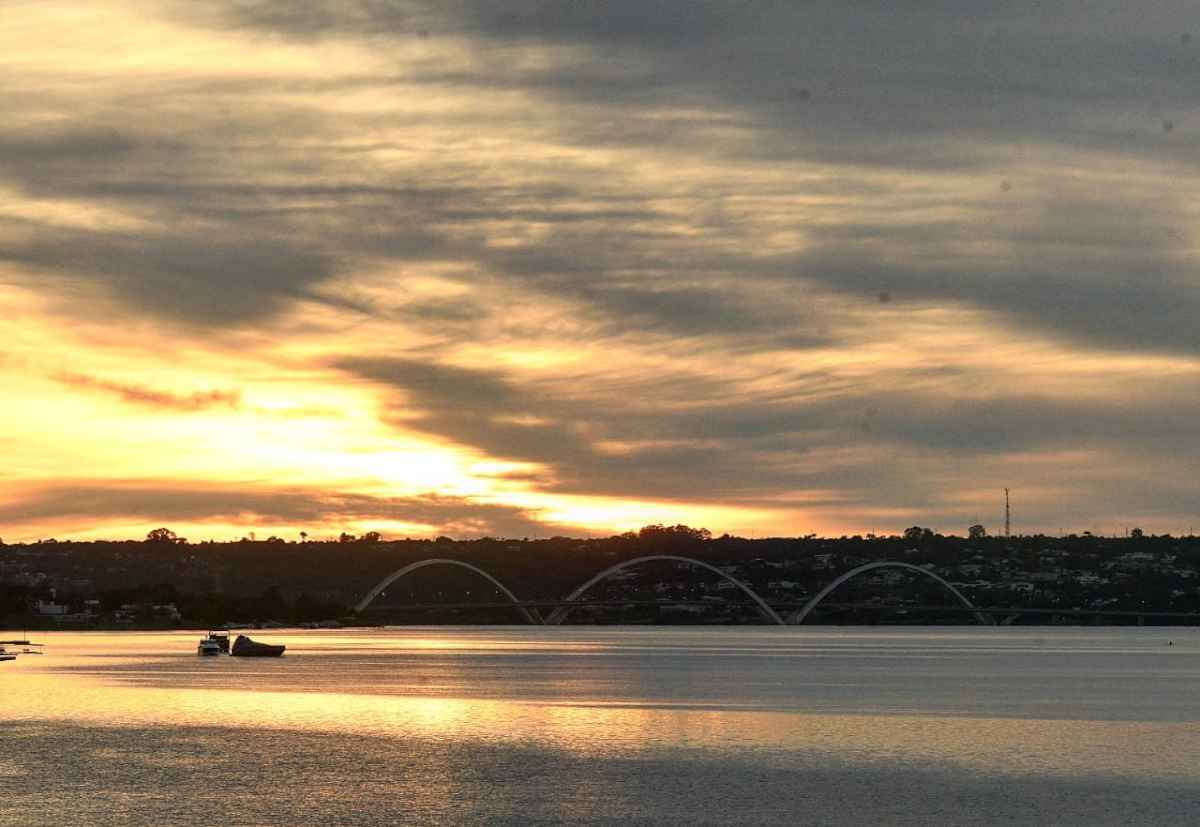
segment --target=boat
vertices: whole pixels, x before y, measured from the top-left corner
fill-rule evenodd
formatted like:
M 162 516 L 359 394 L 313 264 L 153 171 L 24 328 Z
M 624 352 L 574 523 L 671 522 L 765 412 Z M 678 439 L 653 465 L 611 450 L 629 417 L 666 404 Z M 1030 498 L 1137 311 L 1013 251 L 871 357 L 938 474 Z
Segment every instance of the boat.
M 197 647 L 197 656 L 218 656 L 222 653 L 219 643 L 210 638 L 203 638 L 199 643 Z
M 246 657 L 277 657 L 283 654 L 286 647 L 282 645 L 274 645 L 257 642 L 244 635 L 238 635 L 234 641 L 230 652 L 231 656 Z
M 9 640 L 5 641 L 0 641 L 0 662 L 15 660 L 19 654 L 42 654 L 42 652 L 30 648 L 44 645 L 39 643 L 33 643 L 28 640 Z M 21 652 L 10 652 L 5 647 L 9 645 L 24 647 Z
M 230 652 L 230 641 L 228 631 L 222 630 L 208 630 L 206 640 L 215 641 L 221 652 L 227 654 Z

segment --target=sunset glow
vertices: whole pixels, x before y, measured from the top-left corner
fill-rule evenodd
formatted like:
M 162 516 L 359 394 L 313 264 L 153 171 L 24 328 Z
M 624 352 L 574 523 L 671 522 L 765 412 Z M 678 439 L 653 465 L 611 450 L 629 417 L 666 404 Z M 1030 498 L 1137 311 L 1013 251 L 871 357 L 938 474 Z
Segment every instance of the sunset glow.
M 136 537 L 161 524 L 195 540 L 374 532 L 396 537 L 606 535 L 653 523 L 683 523 L 752 536 L 898 532 L 915 523 L 962 534 L 971 523 L 999 524 L 1008 486 L 1018 531 L 1181 531 L 1194 522 L 1200 442 L 1200 210 L 1193 192 L 1200 100 L 1192 72 L 1200 52 L 1167 14 L 1148 20 L 1117 4 L 1086 26 L 1068 15 L 1037 25 L 1071 32 L 1054 52 L 1079 69 L 1039 81 L 1022 73 L 1045 49 L 1017 13 L 982 32 L 940 8 L 900 21 L 876 3 L 860 12 L 890 35 L 848 62 L 850 33 L 790 35 L 819 30 L 800 3 L 745 24 L 705 3 L 676 18 L 642 10 L 637 27 L 591 13 L 465 3 L 364 4 L 256 2 L 47 2 L 11 3 L 0 22 L 5 127 L 0 142 L 0 535 L 4 539 Z M 1104 34 L 1117 29 L 1139 46 L 1121 51 Z M 927 51 L 955 70 L 930 73 Z

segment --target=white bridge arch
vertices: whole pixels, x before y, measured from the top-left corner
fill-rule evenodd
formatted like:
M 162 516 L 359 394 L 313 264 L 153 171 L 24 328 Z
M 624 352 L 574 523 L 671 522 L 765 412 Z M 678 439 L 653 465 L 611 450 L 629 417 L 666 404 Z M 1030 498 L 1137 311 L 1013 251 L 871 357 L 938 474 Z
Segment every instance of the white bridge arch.
M 938 575 L 927 569 L 900 561 L 882 561 L 865 564 L 842 574 L 826 586 L 803 606 L 784 619 L 745 583 L 715 566 L 693 558 L 675 555 L 649 555 L 628 560 L 609 567 L 590 579 L 564 598 L 564 603 L 573 603 L 590 588 L 612 574 L 643 563 L 655 561 L 681 562 L 711 571 L 732 584 L 753 601 L 759 611 L 768 622 L 777 625 L 794 625 L 802 623 L 813 610 L 831 593 L 844 583 L 866 572 L 883 568 L 896 568 L 912 571 L 934 580 L 945 588 L 984 625 L 995 625 L 995 619 L 978 609 L 954 586 Z M 525 605 L 502 583 L 483 569 L 464 561 L 445 558 L 431 558 L 412 563 L 390 574 L 377 584 L 355 607 L 355 612 L 362 612 L 391 584 L 412 572 L 432 565 L 447 565 L 461 567 L 480 575 L 499 590 L 530 624 L 559 625 L 575 606 L 561 605 L 543 619 L 537 609 Z
M 715 573 L 734 585 L 750 598 L 757 606 L 761 614 L 771 623 L 784 626 L 784 620 L 756 593 L 744 583 L 726 572 L 705 562 L 688 557 L 672 555 L 650 555 L 622 562 L 608 568 L 593 577 L 563 599 L 567 602 L 573 602 L 594 585 L 610 575 L 629 567 L 652 561 L 669 561 L 680 562 L 700 567 Z M 545 618 L 546 625 L 559 625 L 573 607 L 569 606 L 560 606 Z
M 497 579 L 481 568 L 459 560 L 440 558 L 431 558 L 412 563 L 388 575 L 365 596 L 355 607 L 355 612 L 361 612 L 394 582 L 416 570 L 435 565 L 449 565 L 467 569 L 483 577 L 498 589 L 515 607 L 529 623 L 537 625 L 543 622 L 536 609 L 531 610 L 522 605 L 517 597 Z
M 869 571 L 882 568 L 898 568 L 916 572 L 932 579 L 950 591 L 964 607 L 972 611 L 982 625 L 995 625 L 994 619 L 978 610 L 958 589 L 941 577 L 927 569 L 908 563 L 896 561 L 882 561 L 865 564 L 842 574 L 819 592 L 802 607 L 787 618 L 788 624 L 800 624 L 817 606 L 827 596 L 845 582 Z

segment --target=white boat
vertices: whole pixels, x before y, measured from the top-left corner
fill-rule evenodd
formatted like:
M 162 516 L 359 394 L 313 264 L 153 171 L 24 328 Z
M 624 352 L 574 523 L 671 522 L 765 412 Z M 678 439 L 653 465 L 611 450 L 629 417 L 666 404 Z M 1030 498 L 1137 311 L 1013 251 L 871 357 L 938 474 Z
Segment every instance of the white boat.
M 6 641 L 0 641 L 0 662 L 15 660 L 19 654 L 43 654 L 39 651 L 29 647 L 41 646 L 43 645 L 38 643 L 33 643 L 27 640 L 8 640 Z M 11 652 L 6 650 L 5 645 L 19 645 L 25 648 L 20 652 Z
M 200 641 L 197 647 L 197 656 L 219 656 L 221 653 L 221 648 L 218 642 L 210 638 L 205 638 Z

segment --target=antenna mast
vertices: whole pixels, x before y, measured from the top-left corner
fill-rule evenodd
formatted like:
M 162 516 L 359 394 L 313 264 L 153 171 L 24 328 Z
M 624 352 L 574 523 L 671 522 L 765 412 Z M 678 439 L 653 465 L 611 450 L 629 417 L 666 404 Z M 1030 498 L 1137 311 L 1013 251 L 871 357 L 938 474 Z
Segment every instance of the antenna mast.
M 1011 527 L 1009 495 L 1009 487 L 1004 489 L 1005 493 L 1005 537 L 1011 537 Z

